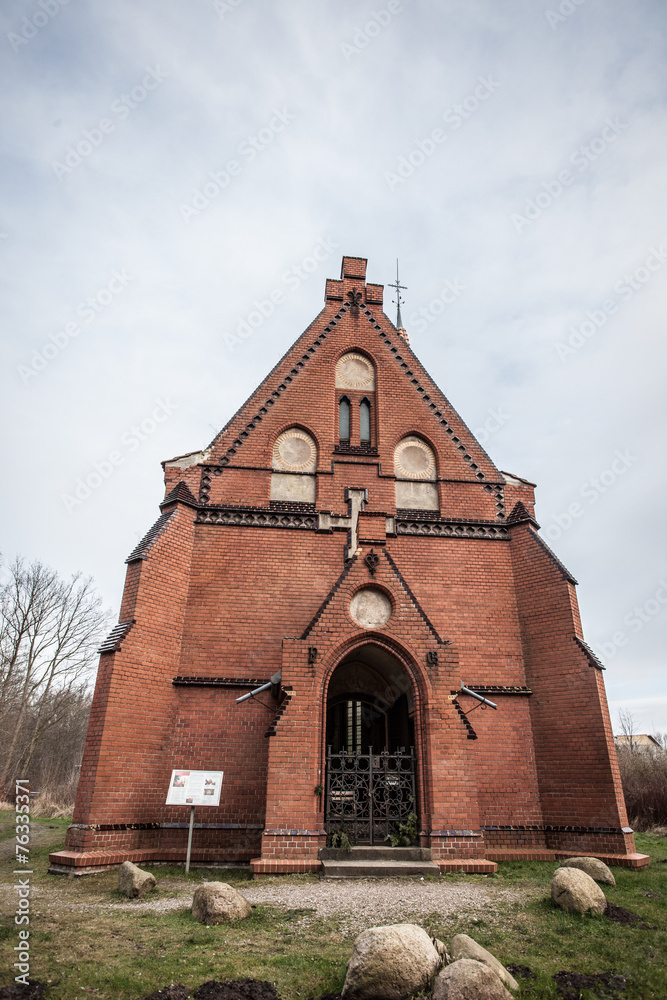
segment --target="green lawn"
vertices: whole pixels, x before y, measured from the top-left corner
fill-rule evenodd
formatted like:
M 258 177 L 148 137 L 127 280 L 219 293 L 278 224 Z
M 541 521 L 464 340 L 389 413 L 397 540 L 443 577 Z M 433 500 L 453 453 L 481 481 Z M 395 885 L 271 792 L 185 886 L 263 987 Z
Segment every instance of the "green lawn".
M 342 934 L 338 922 L 314 920 L 311 914 L 264 905 L 256 906 L 251 917 L 235 925 L 207 927 L 194 922 L 186 908 L 164 913 L 107 909 L 109 903 L 118 902 L 116 871 L 78 878 L 47 875 L 48 853 L 62 845 L 68 820 L 42 820 L 39 829 L 49 831 L 31 854 L 33 895 L 31 926 L 31 977 L 49 983 L 48 1000 L 74 1000 L 77 996 L 108 1000 L 136 1000 L 171 982 L 182 982 L 193 989 L 208 979 L 258 978 L 273 981 L 282 1000 L 315 997 L 341 989 L 353 939 Z M 589 974 L 611 970 L 628 978 L 624 1000 L 664 1000 L 667 996 L 665 905 L 667 898 L 667 837 L 637 835 L 637 849 L 652 856 L 651 866 L 639 871 L 614 867 L 617 887 L 603 887 L 609 901 L 634 911 L 652 930 L 617 924 L 603 917 L 578 917 L 555 910 L 548 897 L 554 863 L 508 863 L 500 865 L 492 886 L 529 889 L 526 902 L 508 904 L 500 922 L 472 919 L 464 913 L 446 920 L 437 911 L 421 921 L 428 931 L 448 942 L 456 932 L 467 932 L 504 962 L 530 967 L 539 978 L 521 981 L 523 998 L 558 998 L 552 975 L 562 969 Z M 17 933 L 13 922 L 12 861 L 3 865 L 3 922 L 0 931 L 0 985 L 10 984 Z M 169 899 L 181 892 L 185 874 L 180 866 L 157 866 L 151 869 L 160 882 L 153 899 Z M 189 874 L 193 884 L 205 879 L 233 880 L 242 891 L 246 876 L 242 870 L 194 869 Z M 444 876 L 446 881 L 490 884 L 483 876 Z M 0 821 L 13 824 L 13 813 L 2 813 Z M 581 1000 L 610 995 L 582 992 Z

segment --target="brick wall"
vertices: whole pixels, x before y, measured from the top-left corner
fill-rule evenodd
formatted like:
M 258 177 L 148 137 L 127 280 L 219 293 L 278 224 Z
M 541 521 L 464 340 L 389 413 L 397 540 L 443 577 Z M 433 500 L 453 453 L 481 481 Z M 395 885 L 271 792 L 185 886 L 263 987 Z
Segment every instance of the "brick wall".
M 119 620 L 131 624 L 114 651 L 102 655 L 74 819 L 66 841 L 70 850 L 180 850 L 186 841 L 187 810 L 163 804 L 172 767 L 224 770 L 221 806 L 197 810 L 196 846 L 218 860 L 256 859 L 254 871 L 317 870 L 317 850 L 325 840 L 322 800 L 314 791 L 323 781 L 327 687 L 338 663 L 353 650 L 371 642 L 396 660 L 413 702 L 421 838 L 438 859 L 482 858 L 486 846 L 568 849 L 572 844 L 626 853 L 634 850 L 623 810 L 601 674 L 574 637 L 582 637 L 574 589 L 567 572 L 536 538 L 532 483 L 500 473 L 382 311 L 382 286 L 365 284 L 365 261 L 345 257 L 341 279 L 327 281 L 324 309 L 205 451 L 164 463 L 166 498 L 161 521 L 132 555 Z M 338 397 L 333 374 L 338 360 L 350 350 L 364 354 L 374 368 L 371 454 L 338 450 Z M 315 506 L 270 503 L 274 442 L 290 426 L 304 429 L 318 445 Z M 394 449 L 403 436 L 419 434 L 436 454 L 439 511 L 396 513 Z M 391 600 L 391 618 L 378 629 L 363 630 L 350 616 L 350 602 L 356 590 L 371 583 Z M 353 533 L 352 520 L 331 525 L 331 518 L 348 518 L 354 507 L 347 490 L 367 490 L 354 560 L 343 559 Z M 278 704 L 269 692 L 239 706 L 235 698 L 281 669 L 282 701 Z M 459 691 L 461 685 L 488 688 L 499 708 L 483 710 Z M 373 548 L 374 572 L 364 561 Z

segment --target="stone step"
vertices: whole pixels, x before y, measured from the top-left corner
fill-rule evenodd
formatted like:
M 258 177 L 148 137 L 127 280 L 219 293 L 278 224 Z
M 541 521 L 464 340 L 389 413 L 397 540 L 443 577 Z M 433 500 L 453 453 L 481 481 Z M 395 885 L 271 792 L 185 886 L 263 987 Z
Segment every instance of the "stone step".
M 411 847 L 383 847 L 362 845 L 353 847 L 348 851 L 337 848 L 323 848 L 319 850 L 318 857 L 324 861 L 385 861 L 390 862 L 397 861 L 430 862 L 432 858 L 431 848 Z
M 384 859 L 375 860 L 371 859 L 341 860 L 326 860 L 322 859 L 321 878 L 327 879 L 360 878 L 415 877 L 424 877 L 429 876 L 440 877 L 440 869 L 431 861 Z

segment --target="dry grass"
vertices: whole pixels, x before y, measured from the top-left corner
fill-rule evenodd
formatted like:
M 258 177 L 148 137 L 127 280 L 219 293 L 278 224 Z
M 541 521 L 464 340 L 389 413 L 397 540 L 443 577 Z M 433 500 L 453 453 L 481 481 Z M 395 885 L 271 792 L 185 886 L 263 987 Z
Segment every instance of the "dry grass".
M 0 811 L 13 811 L 15 806 L 11 803 L 3 799 L 0 799 Z
M 56 789 L 52 792 L 48 790 L 38 795 L 31 803 L 31 813 L 33 817 L 46 818 L 66 818 L 72 816 L 74 805 L 74 798 L 63 794 Z

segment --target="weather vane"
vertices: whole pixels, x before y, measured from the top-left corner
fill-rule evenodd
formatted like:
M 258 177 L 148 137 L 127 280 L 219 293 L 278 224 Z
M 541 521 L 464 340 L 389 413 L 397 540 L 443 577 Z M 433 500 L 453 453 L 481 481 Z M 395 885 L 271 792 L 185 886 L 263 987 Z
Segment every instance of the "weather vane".
M 400 294 L 401 290 L 406 290 L 407 286 L 400 285 L 399 278 L 398 257 L 396 263 L 396 281 L 388 285 L 396 290 L 396 299 L 392 300 L 397 306 L 397 320 L 396 325 L 397 329 L 404 329 L 401 313 L 401 296 Z

